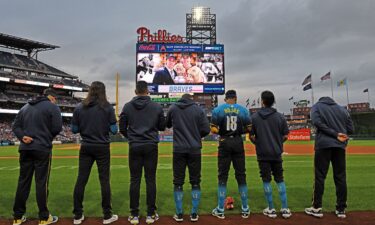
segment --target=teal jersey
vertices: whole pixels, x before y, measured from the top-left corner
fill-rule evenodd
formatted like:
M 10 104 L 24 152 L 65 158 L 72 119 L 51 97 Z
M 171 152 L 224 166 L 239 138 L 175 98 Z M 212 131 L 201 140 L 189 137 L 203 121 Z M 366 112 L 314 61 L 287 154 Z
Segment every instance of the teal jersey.
M 219 136 L 232 136 L 241 135 L 245 132 L 247 127 L 251 124 L 249 111 L 244 107 L 240 105 L 236 104 L 229 104 L 225 103 L 215 108 L 212 113 L 212 119 L 211 123 L 219 128 Z

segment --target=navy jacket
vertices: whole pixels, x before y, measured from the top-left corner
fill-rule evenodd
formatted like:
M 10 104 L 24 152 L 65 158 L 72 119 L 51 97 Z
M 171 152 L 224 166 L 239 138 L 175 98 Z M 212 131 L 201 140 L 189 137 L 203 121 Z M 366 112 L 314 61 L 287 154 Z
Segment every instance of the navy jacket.
M 174 84 L 174 81 L 171 75 L 166 67 L 163 68 L 165 69 L 162 69 L 156 72 L 153 79 L 153 84 L 170 85 Z M 175 74 L 176 74 L 175 70 L 174 73 Z
M 185 153 L 200 154 L 202 146 L 201 139 L 202 138 L 209 134 L 210 131 L 209 122 L 204 112 L 195 102 L 190 99 L 185 98 L 181 98 L 177 103 L 171 106 L 167 114 L 167 127 L 170 128 L 173 126 L 173 151 L 177 153 Z
M 116 118 L 114 110 L 112 105 L 108 104 L 102 108 L 96 101 L 92 101 L 94 102 L 90 102 L 88 106 L 85 106 L 81 103 L 76 107 L 73 114 L 72 125 L 72 129 L 73 133 L 80 133 L 82 140 L 82 144 L 110 144 L 110 139 L 109 132 L 116 134 L 117 132 Z
M 156 144 L 159 142 L 158 131 L 162 131 L 165 130 L 165 120 L 164 113 L 162 107 L 158 103 L 152 102 L 150 96 L 136 96 L 129 102 L 124 105 L 122 112 L 120 116 L 120 124 L 119 122 L 120 131 L 128 140 L 130 144 L 134 146 L 146 144 Z
M 261 108 L 257 113 L 253 114 L 252 119 L 252 129 L 251 134 L 255 136 L 255 142 L 257 158 L 258 160 L 275 161 L 280 161 L 283 152 L 283 148 L 284 136 L 288 134 L 289 132 L 286 120 L 284 116 L 280 113 L 278 113 L 276 109 L 272 108 Z
M 311 108 L 311 117 L 312 123 L 316 128 L 315 149 L 336 148 L 340 148 L 345 149 L 347 142 L 340 142 L 337 138 L 338 133 L 343 133 L 349 135 L 353 133 L 353 125 L 352 121 L 348 112 L 344 107 L 340 106 L 334 102 L 335 101 L 328 97 L 323 97 Z
M 14 133 L 21 142 L 19 150 L 31 150 L 44 151 L 49 152 L 52 148 L 52 141 L 55 136 L 61 132 L 62 126 L 62 121 L 61 112 L 58 106 L 52 103 L 48 98 L 43 96 L 40 96 L 30 101 L 24 106 L 21 109 L 18 113 L 14 121 L 12 129 Z M 30 144 L 26 144 L 21 141 L 24 136 L 28 136 L 34 139 Z

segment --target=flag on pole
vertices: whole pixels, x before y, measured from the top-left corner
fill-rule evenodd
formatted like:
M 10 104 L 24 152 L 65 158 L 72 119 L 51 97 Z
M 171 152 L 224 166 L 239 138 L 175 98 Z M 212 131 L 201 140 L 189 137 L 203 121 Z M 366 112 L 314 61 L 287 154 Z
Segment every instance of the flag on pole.
M 364 93 L 368 92 L 368 88 L 367 88 L 363 90 Z
M 256 104 L 256 100 L 254 99 L 252 104 L 251 105 L 251 106 L 255 106 Z
M 294 99 L 294 96 L 293 96 L 289 98 L 289 102 L 290 101 Z
M 346 85 L 347 81 L 345 77 L 344 79 L 337 81 L 337 87 L 340 87 Z
M 302 84 L 302 86 L 307 84 L 311 82 L 312 76 L 312 74 L 309 74 L 304 80 Z
M 327 73 L 319 79 L 321 79 L 321 81 L 322 81 L 326 80 L 331 79 L 331 75 L 329 71 L 328 73 Z
M 303 87 L 303 91 L 305 91 L 311 89 L 312 89 L 312 87 L 311 83 Z

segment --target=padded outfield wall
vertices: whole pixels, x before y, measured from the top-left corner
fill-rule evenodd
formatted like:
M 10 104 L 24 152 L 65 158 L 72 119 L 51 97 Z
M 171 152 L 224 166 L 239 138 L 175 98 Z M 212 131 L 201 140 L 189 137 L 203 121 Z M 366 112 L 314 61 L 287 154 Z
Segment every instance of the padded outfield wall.
M 352 113 L 351 116 L 353 121 L 354 129 L 354 133 L 353 137 L 355 138 L 366 139 L 375 139 L 375 112 L 370 112 L 368 113 Z

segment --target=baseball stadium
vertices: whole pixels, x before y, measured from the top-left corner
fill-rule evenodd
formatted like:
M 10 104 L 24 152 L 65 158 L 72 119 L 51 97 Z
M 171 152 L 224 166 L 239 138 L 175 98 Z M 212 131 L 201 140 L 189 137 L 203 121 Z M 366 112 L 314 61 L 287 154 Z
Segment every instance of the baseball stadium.
M 226 196 L 233 198 L 233 208 L 225 211 L 225 219 L 219 219 L 211 215 L 213 209 L 217 206 L 218 190 L 218 152 L 220 136 L 212 132 L 202 139 L 201 160 L 201 197 L 199 205 L 199 224 L 213 225 L 238 224 L 277 224 L 281 225 L 328 224 L 375 224 L 374 188 L 375 182 L 375 109 L 371 108 L 370 102 L 348 103 L 345 107 L 348 111 L 353 122 L 354 132 L 350 135 L 346 151 L 347 206 L 345 219 L 339 218 L 335 214 L 336 192 L 332 167 L 329 169 L 324 187 L 323 209 L 324 215 L 321 219 L 306 215 L 305 209 L 311 206 L 314 181 L 314 148 L 317 131 L 310 117 L 313 104 L 308 100 L 294 102 L 289 114 L 283 114 L 289 130 L 288 140 L 284 142 L 282 157 L 284 177 L 287 190 L 288 204 L 293 216 L 285 220 L 279 213 L 281 207 L 277 190 L 272 193 L 277 214 L 276 218 L 269 218 L 262 213 L 267 204 L 265 199 L 263 185 L 259 170 L 255 145 L 250 140 L 249 134 L 242 135 L 244 146 L 248 202 L 251 212 L 249 218 L 241 218 L 241 200 L 233 167 L 229 171 Z M 64 72 L 64 64 L 53 66 L 38 60 L 38 55 L 61 47 L 8 34 L 0 33 L 0 225 L 11 224 L 13 219 L 13 207 L 20 171 L 20 156 L 19 149 L 20 141 L 13 132 L 12 125 L 21 109 L 30 99 L 43 94 L 45 89 L 53 89 L 56 93 L 57 105 L 61 111 L 62 121 L 62 131 L 53 139 L 52 156 L 48 186 L 48 209 L 55 215 L 59 216 L 58 224 L 72 224 L 73 212 L 73 193 L 79 170 L 79 160 L 82 137 L 73 130 L 73 114 L 77 105 L 83 102 L 90 88 L 90 84 L 84 81 L 78 76 Z M 218 96 L 223 95 L 230 89 L 226 84 L 225 65 L 224 45 L 216 42 L 216 16 L 206 7 L 194 7 L 186 16 L 186 36 L 173 35 L 164 30 L 153 32 L 144 26 L 137 29 L 138 41 L 134 45 L 136 49 L 134 82 L 145 81 L 152 100 L 160 105 L 165 115 L 187 92 L 212 124 L 213 110 L 220 104 Z M 128 224 L 130 198 L 129 193 L 131 176 L 129 166 L 129 146 L 128 139 L 118 132 L 110 135 L 110 168 L 111 202 L 113 213 L 120 217 L 112 224 Z M 188 214 L 184 215 L 184 222 L 177 222 L 173 217 L 175 213 L 173 174 L 173 132 L 171 128 L 159 133 L 156 179 L 157 192 L 156 197 L 157 214 L 161 217 L 154 224 L 191 224 Z M 103 224 L 98 166 L 94 163 L 85 191 L 84 205 L 85 219 L 82 224 Z M 35 181 L 33 181 L 27 203 L 27 219 L 25 225 L 37 224 L 38 212 Z M 160 71 L 171 59 L 175 60 L 176 75 L 171 84 L 162 80 Z M 145 224 L 146 212 L 146 183 L 143 178 L 141 182 L 139 212 L 140 224 Z M 110 102 L 118 121 L 124 102 L 118 101 L 121 88 L 118 81 L 122 75 L 114 74 L 117 80 L 115 102 Z M 190 193 L 189 176 L 185 176 L 185 195 L 183 199 L 183 211 L 190 212 L 192 199 Z M 252 115 L 261 110 L 261 103 L 247 99 L 246 109 Z M 306 90 L 312 89 L 311 77 L 306 77 L 303 81 Z M 322 80 L 331 79 L 330 74 L 326 74 Z M 278 190 L 276 183 L 271 181 L 273 189 Z M 191 64 L 190 68 L 186 70 L 186 64 Z

